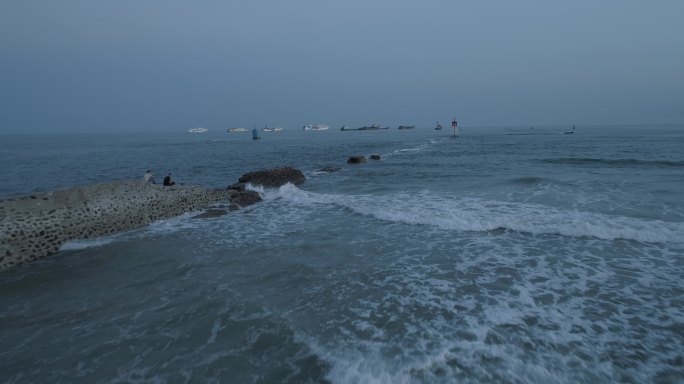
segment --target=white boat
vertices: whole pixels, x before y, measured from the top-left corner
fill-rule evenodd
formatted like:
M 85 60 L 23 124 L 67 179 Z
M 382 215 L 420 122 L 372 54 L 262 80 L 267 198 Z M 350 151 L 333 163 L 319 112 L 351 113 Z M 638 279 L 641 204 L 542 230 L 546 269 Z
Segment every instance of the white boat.
M 267 127 L 262 128 L 262 131 L 267 132 L 282 132 L 284 128 L 276 126 L 275 127 L 271 127 L 265 126 Z
M 204 133 L 208 131 L 208 129 L 200 127 L 196 127 L 198 128 L 191 128 L 186 131 L 189 133 Z
M 310 130 L 319 131 L 328 130 L 329 128 L 329 126 L 321 124 L 311 124 L 303 126 L 303 130 L 306 131 Z
M 245 128 L 229 128 L 228 131 L 229 133 L 242 132 L 247 132 L 247 129 Z

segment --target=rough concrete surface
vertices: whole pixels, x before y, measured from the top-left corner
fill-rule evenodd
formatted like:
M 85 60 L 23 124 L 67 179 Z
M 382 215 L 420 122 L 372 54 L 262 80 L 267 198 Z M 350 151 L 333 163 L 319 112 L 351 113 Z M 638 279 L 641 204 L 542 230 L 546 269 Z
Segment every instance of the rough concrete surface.
M 122 181 L 86 186 L 10 199 L 0 200 L 0 269 L 4 269 L 57 252 L 62 244 L 70 240 L 92 238 L 141 227 L 155 221 L 202 209 L 219 202 L 229 203 L 238 192 L 233 190 L 211 190 L 196 186 L 182 186 L 164 187 L 135 181 Z

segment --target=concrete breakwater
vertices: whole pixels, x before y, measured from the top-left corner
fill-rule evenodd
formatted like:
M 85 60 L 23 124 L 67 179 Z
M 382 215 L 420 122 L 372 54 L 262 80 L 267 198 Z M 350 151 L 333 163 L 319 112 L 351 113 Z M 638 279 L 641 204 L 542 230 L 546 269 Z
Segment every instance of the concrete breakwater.
M 188 212 L 197 211 L 218 203 L 239 207 L 260 200 L 256 192 L 246 191 L 242 188 L 208 189 L 197 186 L 186 186 L 162 187 L 158 185 L 146 184 L 138 180 L 129 180 L 86 186 L 10 199 L 0 200 L 0 269 L 5 269 L 55 253 L 66 241 L 93 238 L 142 227 L 156 221 L 181 215 Z M 300 171 L 287 167 L 257 172 L 265 174 L 276 172 L 283 175 L 283 169 L 289 169 L 275 186 L 291 182 L 287 175 L 301 175 Z M 298 183 L 303 181 L 303 177 L 294 181 Z

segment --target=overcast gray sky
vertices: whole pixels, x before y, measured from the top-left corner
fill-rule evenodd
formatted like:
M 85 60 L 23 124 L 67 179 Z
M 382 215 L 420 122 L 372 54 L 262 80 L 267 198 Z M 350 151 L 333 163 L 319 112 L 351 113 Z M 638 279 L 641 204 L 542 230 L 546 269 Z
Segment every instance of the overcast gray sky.
M 230 127 L 275 124 L 294 129 L 308 123 L 359 126 L 377 122 L 386 125 L 411 124 L 427 127 L 455 116 L 463 126 L 569 124 L 684 123 L 684 1 L 581 0 L 497 1 L 312 0 L 178 1 L 171 0 L 61 1 L 1 0 L 0 5 L 0 132 L 177 131 L 200 125 L 217 131 Z

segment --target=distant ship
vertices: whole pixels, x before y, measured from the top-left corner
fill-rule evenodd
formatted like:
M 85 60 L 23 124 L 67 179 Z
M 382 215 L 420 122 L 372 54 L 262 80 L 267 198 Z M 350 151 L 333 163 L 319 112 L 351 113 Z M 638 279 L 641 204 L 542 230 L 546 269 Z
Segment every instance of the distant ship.
M 385 129 L 389 129 L 389 127 L 382 127 L 378 124 L 374 124 L 370 126 L 364 126 L 359 128 L 359 130 L 376 130 Z
M 443 127 L 438 121 L 434 129 L 437 130 L 442 130 Z
M 191 128 L 186 131 L 189 133 L 204 133 L 208 131 L 208 129 L 200 127 L 196 127 L 198 128 Z
M 372 124 L 374 125 L 361 127 L 360 126 L 359 130 L 376 130 L 385 129 L 389 129 L 389 127 L 382 127 L 378 124 Z
M 397 128 L 401 130 L 410 129 L 414 129 L 415 127 L 415 125 L 406 126 L 402 125 Z
M 369 126 L 364 126 L 357 128 L 351 128 L 347 126 L 343 126 L 339 129 L 342 131 L 353 131 L 376 130 L 382 130 L 389 129 L 389 127 L 383 127 L 378 124 L 374 124 Z M 397 127 L 399 128 L 397 129 L 403 130 L 407 130 L 414 129 L 416 125 L 402 125 Z M 441 129 L 441 125 L 438 126 L 440 127 L 435 129 Z
M 329 128 L 329 126 L 321 124 L 309 124 L 304 126 L 303 125 L 303 130 L 306 131 L 312 130 L 317 131 L 321 131 L 330 129 Z
M 284 128 L 276 126 L 275 127 L 271 127 L 265 126 L 267 127 L 262 128 L 262 131 L 267 132 L 282 132 Z
M 374 124 L 370 126 L 365 126 L 357 128 L 350 128 L 346 126 L 341 127 L 340 131 L 354 131 L 375 130 L 380 130 L 389 129 L 389 127 L 382 127 L 378 124 Z
M 247 132 L 247 129 L 245 128 L 229 128 L 228 131 L 229 133 L 242 132 Z

